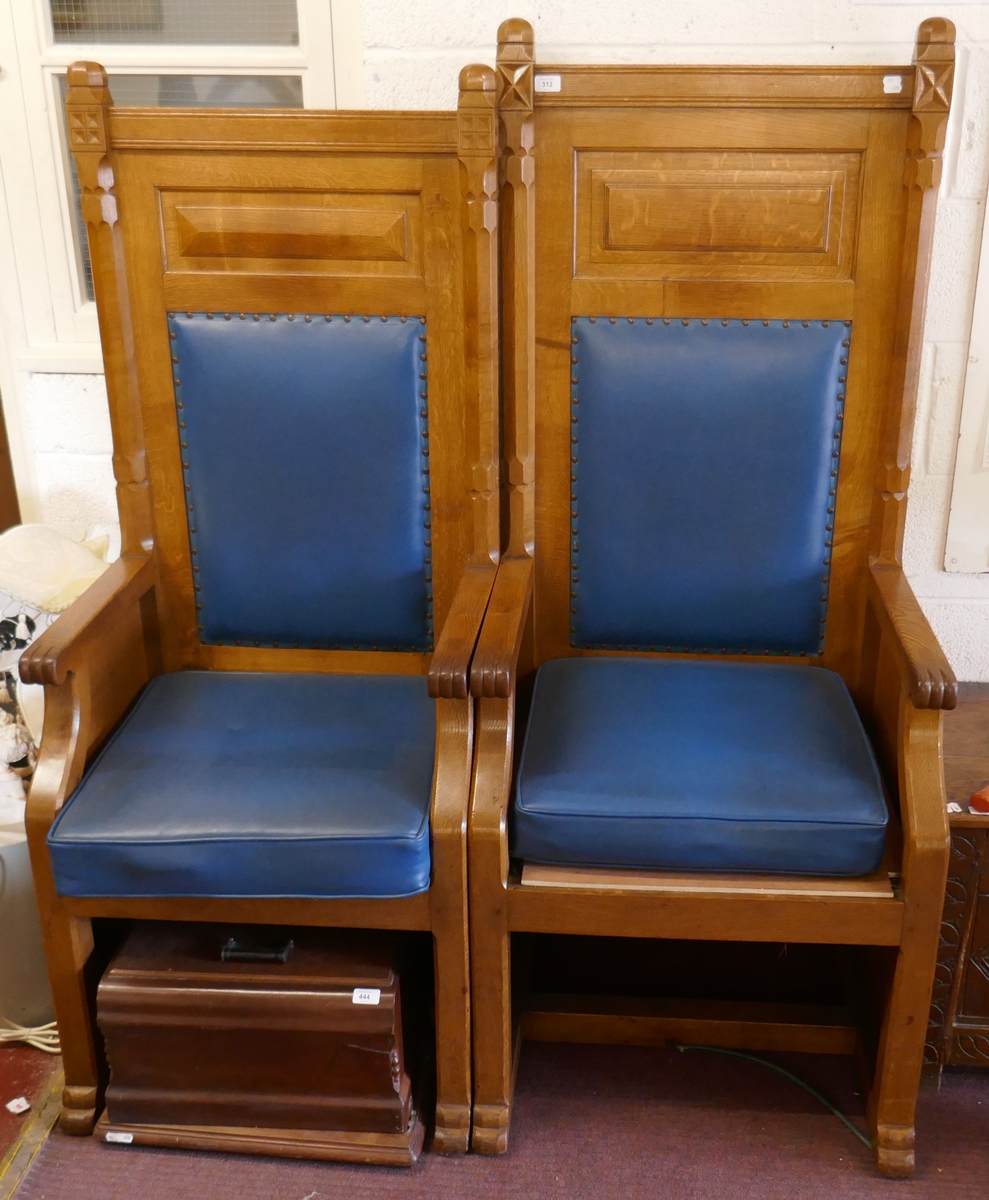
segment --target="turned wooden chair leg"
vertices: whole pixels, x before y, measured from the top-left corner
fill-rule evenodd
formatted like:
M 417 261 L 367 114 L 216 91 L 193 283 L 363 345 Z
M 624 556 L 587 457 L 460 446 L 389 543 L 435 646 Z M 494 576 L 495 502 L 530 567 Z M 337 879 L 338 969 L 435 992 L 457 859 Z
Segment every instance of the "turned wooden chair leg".
M 461 933 L 452 930 L 445 934 L 434 933 L 436 1053 L 436 1105 L 433 1149 L 444 1154 L 463 1154 L 469 1149 L 471 1113 L 470 1006 L 468 955 L 465 928 Z
M 93 949 L 91 920 L 71 916 L 55 908 L 44 923 L 45 948 L 60 1039 L 65 1079 L 60 1127 L 67 1134 L 85 1136 L 92 1132 L 100 1102 L 99 1062 L 95 1043 L 93 1019 L 85 979 L 85 967 Z
M 929 988 L 920 980 L 929 980 L 930 949 L 913 946 L 899 949 L 889 1000 L 881 1033 L 874 1083 L 870 1101 L 869 1123 L 873 1137 L 877 1167 L 881 1174 L 890 1177 L 907 1177 L 914 1173 L 915 1165 L 915 1112 L 922 1065 L 930 996 Z
M 472 923 L 473 952 L 472 985 L 474 1036 L 474 1115 L 472 1147 L 475 1152 L 495 1155 L 507 1152 L 513 1084 L 513 1053 L 510 954 L 510 934 L 494 913 L 489 913 L 485 930 Z

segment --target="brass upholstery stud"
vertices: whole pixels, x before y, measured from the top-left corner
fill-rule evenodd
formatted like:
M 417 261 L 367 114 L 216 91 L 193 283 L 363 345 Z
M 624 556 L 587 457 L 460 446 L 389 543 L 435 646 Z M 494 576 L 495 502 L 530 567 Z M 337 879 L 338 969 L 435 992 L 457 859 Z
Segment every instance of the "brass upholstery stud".
M 304 319 L 306 323 L 311 323 L 312 319 L 312 315 L 306 315 Z
M 720 324 L 724 327 L 727 327 L 729 323 L 727 319 L 722 319 Z
M 626 319 L 629 324 L 634 324 L 634 318 L 630 317 Z
M 809 322 L 807 321 L 803 321 L 802 323 L 802 327 L 804 328 L 808 328 L 809 326 Z
M 707 319 L 702 319 L 701 321 L 701 325 L 705 327 L 708 326 L 709 323 Z
M 363 318 L 364 323 L 369 323 L 370 319 L 370 316 L 364 315 Z
M 291 314 L 287 314 L 287 319 L 290 321 L 294 321 L 294 314 L 289 313 Z
M 742 319 L 742 325 L 746 327 L 750 324 L 748 319 Z M 767 325 L 770 323 L 767 321 L 763 323 Z
M 825 320 L 821 322 L 823 328 L 828 328 L 830 324 L 830 322 Z
M 260 315 L 256 313 L 252 315 L 255 322 L 261 321 L 260 320 Z
M 663 322 L 665 326 L 669 326 L 670 324 L 670 319 L 668 318 L 663 318 Z
M 596 323 L 596 318 L 592 316 L 588 318 L 589 322 L 593 324 L 594 323 Z
M 616 320 L 616 318 L 614 317 L 610 317 L 609 319 L 609 323 L 611 324 L 615 324 Z
M 654 322 L 652 318 L 646 318 L 646 323 L 648 326 L 652 326 Z
M 789 328 L 789 322 L 787 321 L 782 321 L 782 324 L 781 322 L 783 328 Z
M 206 315 L 207 319 L 212 320 L 213 318 L 213 313 L 211 312 L 207 312 Z
M 277 318 L 276 314 L 271 314 L 270 313 L 269 318 L 273 322 L 277 320 Z
M 762 323 L 764 327 L 768 327 L 770 325 L 770 321 L 765 319 L 762 322 Z M 743 322 L 743 324 L 747 324 L 747 322 Z
M 682 319 L 681 324 L 685 327 L 689 326 L 689 320 L 687 319 Z
M 345 315 L 344 318 L 345 323 L 350 323 L 351 319 L 350 315 Z

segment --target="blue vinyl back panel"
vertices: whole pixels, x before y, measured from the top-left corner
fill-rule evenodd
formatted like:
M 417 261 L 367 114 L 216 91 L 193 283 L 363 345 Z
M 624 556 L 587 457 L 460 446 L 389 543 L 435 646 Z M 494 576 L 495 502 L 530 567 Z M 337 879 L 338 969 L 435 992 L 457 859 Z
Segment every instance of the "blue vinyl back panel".
M 570 641 L 578 647 L 815 655 L 822 649 L 850 329 L 842 322 L 584 318 L 573 322 L 571 477 L 572 484 Z
M 432 645 L 431 566 L 429 535 L 425 322 L 417 318 L 181 313 L 168 318 L 200 637 L 203 643 L 424 650 Z

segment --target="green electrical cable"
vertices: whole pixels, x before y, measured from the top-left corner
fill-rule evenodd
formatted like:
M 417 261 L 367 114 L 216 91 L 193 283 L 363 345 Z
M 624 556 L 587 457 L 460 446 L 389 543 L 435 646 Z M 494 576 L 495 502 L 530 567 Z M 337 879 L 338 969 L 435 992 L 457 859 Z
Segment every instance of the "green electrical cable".
M 696 1051 L 725 1055 L 756 1063 L 773 1070 L 790 1080 L 802 1088 L 828 1109 L 835 1116 L 868 1148 L 872 1150 L 873 1142 L 850 1119 L 810 1085 L 793 1073 L 770 1061 L 749 1053 L 710 1046 L 674 1043 L 679 1052 Z

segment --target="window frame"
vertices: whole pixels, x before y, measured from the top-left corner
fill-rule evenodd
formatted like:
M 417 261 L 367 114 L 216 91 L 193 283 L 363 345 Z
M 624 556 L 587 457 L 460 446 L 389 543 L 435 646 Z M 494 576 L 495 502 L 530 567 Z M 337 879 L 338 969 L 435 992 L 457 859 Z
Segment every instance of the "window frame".
M 58 78 L 74 60 L 96 60 L 111 74 L 300 75 L 305 109 L 361 106 L 361 56 L 359 0 L 298 0 L 300 43 L 296 46 L 190 45 L 55 43 L 48 0 L 0 0 L 0 43 L 11 60 L 0 63 L 0 125 L 6 132 L 0 148 L 0 271 L 9 281 L 0 287 L 0 321 L 7 323 L 8 354 L 12 347 L 15 372 L 102 372 L 96 305 L 86 298 L 75 234 L 75 223 L 68 181 L 69 164 L 61 120 Z

